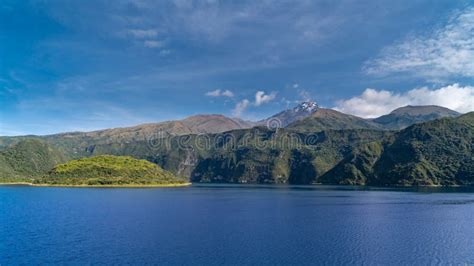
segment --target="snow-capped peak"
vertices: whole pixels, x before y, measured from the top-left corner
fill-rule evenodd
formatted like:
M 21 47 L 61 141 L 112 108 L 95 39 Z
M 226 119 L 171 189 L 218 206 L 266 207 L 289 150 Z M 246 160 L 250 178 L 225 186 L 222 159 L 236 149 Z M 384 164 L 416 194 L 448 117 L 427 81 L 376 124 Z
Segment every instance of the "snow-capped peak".
M 293 109 L 296 112 L 305 112 L 312 113 L 318 109 L 318 106 L 316 102 L 307 101 L 301 103 Z

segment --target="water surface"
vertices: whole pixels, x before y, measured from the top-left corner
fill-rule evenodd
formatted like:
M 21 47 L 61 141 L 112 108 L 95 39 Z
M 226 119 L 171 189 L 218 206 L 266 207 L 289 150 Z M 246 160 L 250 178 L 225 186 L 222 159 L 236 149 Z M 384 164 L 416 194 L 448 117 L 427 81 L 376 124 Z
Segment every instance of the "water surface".
M 474 264 L 474 194 L 467 189 L 437 190 L 416 190 L 367 189 L 344 187 L 324 187 L 202 185 L 184 188 L 101 189 L 97 188 L 57 188 L 14 186 L 0 186 L 0 264 L 197 264 L 202 265 L 241 264 L 432 264 Z

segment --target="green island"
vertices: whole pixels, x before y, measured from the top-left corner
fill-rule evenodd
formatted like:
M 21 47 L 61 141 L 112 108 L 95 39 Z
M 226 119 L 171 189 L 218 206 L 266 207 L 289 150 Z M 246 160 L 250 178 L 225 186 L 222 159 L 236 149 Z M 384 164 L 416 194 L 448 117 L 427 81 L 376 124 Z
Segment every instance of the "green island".
M 76 160 L 72 160 L 62 164 L 58 164 L 46 174 L 38 177 L 27 178 L 12 180 L 3 180 L 5 184 L 19 184 L 37 186 L 55 186 L 78 187 L 169 187 L 186 186 L 191 184 L 184 179 L 177 177 L 171 173 L 162 169 L 157 165 L 144 160 L 135 159 L 129 156 L 100 155 Z

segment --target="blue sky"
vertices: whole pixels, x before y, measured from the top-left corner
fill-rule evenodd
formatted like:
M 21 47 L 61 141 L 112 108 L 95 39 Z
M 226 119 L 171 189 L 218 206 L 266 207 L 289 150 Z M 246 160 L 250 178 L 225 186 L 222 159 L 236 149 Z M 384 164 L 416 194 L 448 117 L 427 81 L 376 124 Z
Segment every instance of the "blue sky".
M 200 113 L 217 113 L 249 119 L 263 118 L 306 99 L 314 100 L 322 106 L 365 117 L 374 117 L 406 104 L 438 104 L 463 112 L 474 110 L 474 6 L 471 1 L 430 1 L 418 0 L 402 1 L 216 1 L 149 1 L 145 0 L 123 1 L 16 1 L 3 0 L 0 4 L 0 135 L 43 134 L 134 125 L 141 123 L 177 119 Z

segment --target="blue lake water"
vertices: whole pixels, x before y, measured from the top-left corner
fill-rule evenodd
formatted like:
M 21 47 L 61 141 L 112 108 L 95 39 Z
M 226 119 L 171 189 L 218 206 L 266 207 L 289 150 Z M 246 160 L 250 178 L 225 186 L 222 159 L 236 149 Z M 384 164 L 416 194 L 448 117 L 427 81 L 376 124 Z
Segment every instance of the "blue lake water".
M 51 188 L 12 186 L 0 186 L 0 265 L 33 264 L 189 264 L 197 265 L 250 264 L 428 264 L 474 264 L 474 193 L 461 190 L 446 191 L 439 193 L 390 190 L 367 190 L 344 187 L 236 186 L 218 186 L 208 185 L 181 188 L 137 189 Z

